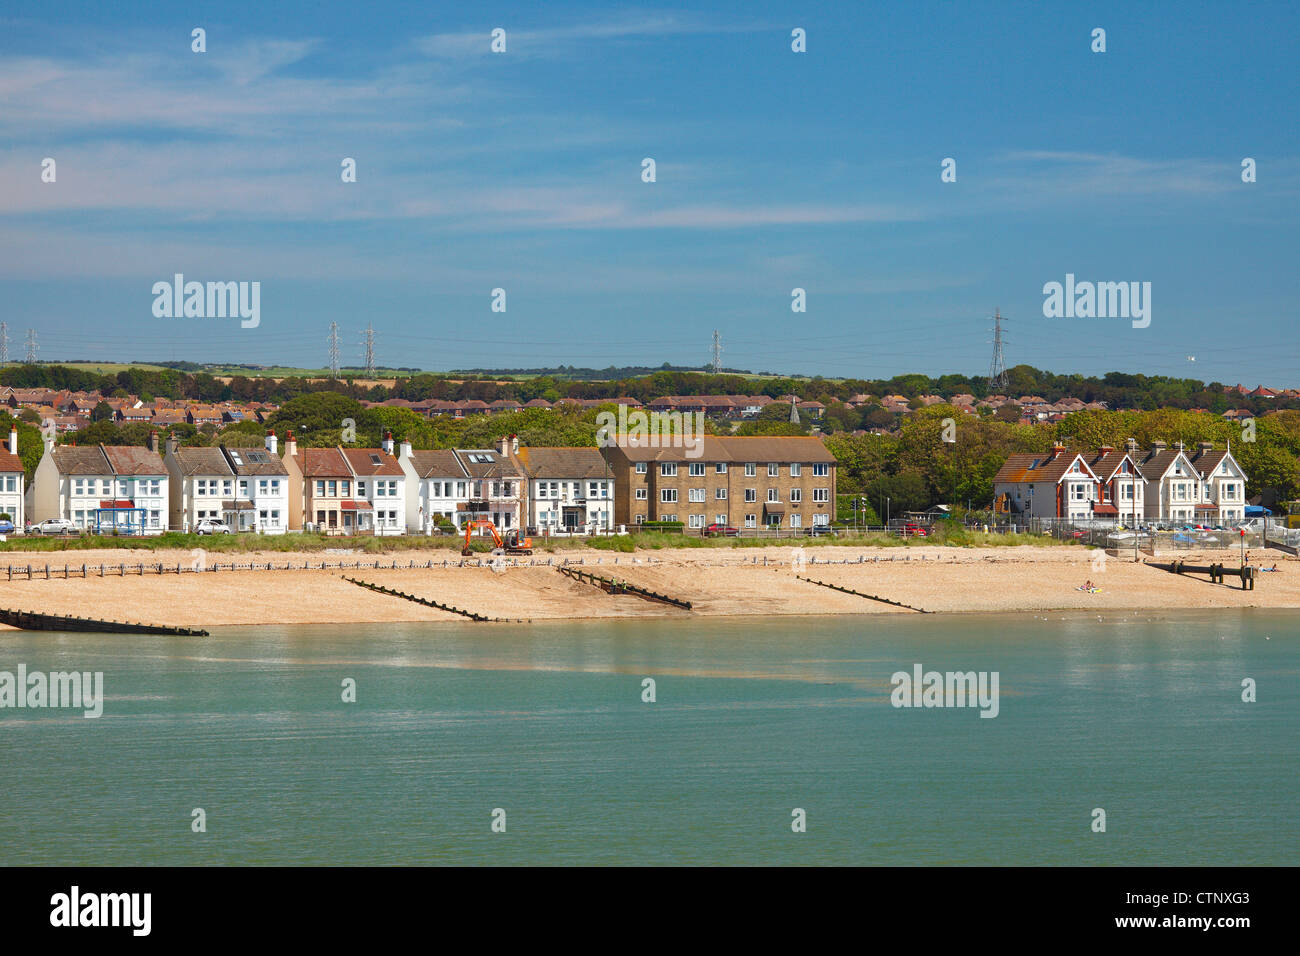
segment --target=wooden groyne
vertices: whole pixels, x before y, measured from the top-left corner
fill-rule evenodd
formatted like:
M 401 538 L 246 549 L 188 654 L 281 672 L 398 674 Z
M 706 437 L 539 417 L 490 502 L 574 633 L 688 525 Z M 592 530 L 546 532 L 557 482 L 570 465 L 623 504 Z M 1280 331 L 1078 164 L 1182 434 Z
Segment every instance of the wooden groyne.
M 556 569 L 571 578 L 591 584 L 611 594 L 621 594 L 626 593 L 686 610 L 692 610 L 692 602 L 654 592 L 619 579 L 607 578 L 569 567 L 561 566 Z
M 358 579 L 344 576 L 343 580 L 382 594 L 403 599 L 426 606 L 456 614 L 478 622 L 511 623 L 531 623 L 526 619 L 516 619 L 494 618 L 414 595 Z
M 1208 574 L 1212 583 L 1224 583 L 1225 575 L 1240 576 L 1242 590 L 1254 590 L 1257 568 L 1248 565 L 1237 568 L 1227 568 L 1220 563 L 1203 566 L 1193 565 L 1178 560 L 1169 563 L 1147 562 L 1148 566 L 1178 574 Z
M 889 599 L 856 591 L 852 589 L 796 575 L 797 579 L 813 584 L 882 603 L 915 611 L 919 613 L 934 613 L 934 612 Z
M 0 623 L 25 630 L 104 633 L 154 634 L 203 637 L 210 635 L 207 630 L 161 625 L 151 625 L 36 613 L 18 610 L 0 609 Z

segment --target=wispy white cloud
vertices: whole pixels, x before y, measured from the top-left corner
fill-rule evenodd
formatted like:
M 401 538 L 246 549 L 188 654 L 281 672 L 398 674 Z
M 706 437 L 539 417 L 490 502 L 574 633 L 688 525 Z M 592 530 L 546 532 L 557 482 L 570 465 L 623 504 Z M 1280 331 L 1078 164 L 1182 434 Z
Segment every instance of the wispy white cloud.
M 529 29 L 513 29 L 505 22 L 488 24 L 482 31 L 434 34 L 418 38 L 415 42 L 416 49 L 430 58 L 463 60 L 491 54 L 491 31 L 497 27 L 506 31 L 506 51 L 508 55 L 520 57 L 540 57 L 566 55 L 574 46 L 607 40 L 617 40 L 691 34 L 714 34 L 756 31 L 763 28 L 754 23 L 721 25 L 708 23 L 696 18 L 676 15 L 654 15 L 650 16 L 629 17 L 601 22 L 579 22 L 565 28 Z

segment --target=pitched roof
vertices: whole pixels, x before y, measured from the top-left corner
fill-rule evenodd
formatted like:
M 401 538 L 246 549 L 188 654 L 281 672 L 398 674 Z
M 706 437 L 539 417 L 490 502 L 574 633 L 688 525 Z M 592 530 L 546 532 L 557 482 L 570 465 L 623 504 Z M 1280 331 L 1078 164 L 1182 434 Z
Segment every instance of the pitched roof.
M 1065 451 L 1058 454 L 1028 453 L 1019 453 L 1010 455 L 993 480 L 997 483 L 1047 482 L 1056 482 L 1063 478 L 1077 459 L 1091 473 L 1088 463 L 1080 453 Z
M 402 477 L 404 473 L 396 458 L 381 448 L 342 448 L 342 453 L 356 477 L 385 476 Z
M 337 477 L 351 478 L 353 474 L 339 448 L 305 448 L 300 451 L 302 458 L 301 464 L 304 477 Z
M 25 469 L 20 457 L 10 452 L 7 445 L 0 445 L 0 472 L 6 473 L 19 472 L 23 472 Z
M 176 461 L 183 476 L 206 475 L 214 475 L 227 476 L 232 475 L 233 471 L 219 448 L 211 447 L 178 447 L 172 454 Z
M 507 457 L 501 455 L 498 449 L 455 449 L 455 453 L 467 475 L 472 478 L 494 478 L 506 476 L 515 476 L 519 474 L 519 467 Z
M 444 477 L 465 477 L 465 472 L 453 450 L 442 450 L 419 450 L 411 452 L 411 460 L 416 474 L 419 478 Z
M 589 447 L 535 447 L 527 446 L 520 449 L 518 458 L 528 476 L 535 479 L 548 478 L 578 479 L 607 477 L 608 471 L 607 463 L 598 449 Z
M 287 470 L 279 456 L 263 447 L 229 447 L 222 445 L 221 449 L 235 474 L 242 476 L 284 476 L 288 474 Z
M 1109 480 L 1121 466 L 1127 457 L 1130 461 L 1139 478 L 1143 478 L 1141 470 L 1124 449 L 1110 448 L 1105 450 L 1100 449 L 1086 461 L 1097 477 L 1103 480 Z
M 120 475 L 167 475 L 167 470 L 162 459 L 157 452 L 142 446 L 100 446 L 115 474 Z
M 1186 455 L 1185 451 L 1176 447 L 1160 450 L 1149 450 L 1146 456 L 1140 460 L 1139 465 L 1144 475 L 1152 480 L 1157 480 L 1163 477 L 1178 458 L 1182 457 L 1190 462 L 1190 457 Z

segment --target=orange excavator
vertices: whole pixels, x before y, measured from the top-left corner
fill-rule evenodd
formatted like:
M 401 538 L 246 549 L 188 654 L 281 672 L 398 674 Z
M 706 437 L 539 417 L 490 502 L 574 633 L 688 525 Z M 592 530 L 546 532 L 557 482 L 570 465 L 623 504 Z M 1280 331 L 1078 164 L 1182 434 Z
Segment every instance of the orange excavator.
M 508 555 L 532 555 L 533 551 L 531 538 L 520 538 L 518 530 L 507 531 L 504 540 L 492 521 L 485 519 L 475 519 L 467 522 L 465 526 L 465 535 L 462 556 L 471 556 L 473 552 L 470 545 L 475 531 L 485 529 L 490 532 L 495 543 L 496 550 Z

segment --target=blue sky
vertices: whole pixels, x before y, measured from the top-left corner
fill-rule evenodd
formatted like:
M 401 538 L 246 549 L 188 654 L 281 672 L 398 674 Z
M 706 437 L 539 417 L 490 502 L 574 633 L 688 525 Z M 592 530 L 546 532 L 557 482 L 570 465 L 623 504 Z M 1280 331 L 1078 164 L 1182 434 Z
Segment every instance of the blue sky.
M 26 329 L 37 329 L 41 358 L 164 359 L 324 365 L 329 322 L 339 322 L 345 364 L 360 361 L 360 329 L 373 322 L 379 364 L 429 368 L 704 363 L 716 327 L 728 367 L 879 378 L 906 371 L 987 373 L 993 309 L 1007 315 L 1007 363 L 1094 374 L 1114 369 L 1236 382 L 1300 385 L 1296 90 L 1300 14 L 1294 4 L 750 3 L 708 4 L 522 3 L 345 5 L 308 3 L 60 4 L 0 14 L 0 312 L 19 358 Z M 255 330 L 228 319 L 155 319 L 151 286 L 179 272 L 196 281 L 260 280 L 263 317 Z M 1152 282 L 1152 321 L 1043 318 L 1043 284 L 1070 273 L 1082 280 Z M 342 158 L 356 158 L 358 183 L 340 182 Z M 808 312 L 790 312 L 793 287 L 807 289 Z M 190 30 L 207 30 L 207 53 L 190 52 Z M 790 51 L 791 28 L 807 30 L 807 53 Z M 488 51 L 494 27 L 506 29 L 507 53 Z M 1241 182 L 1242 158 L 1257 160 L 1258 182 Z M 957 183 L 940 182 L 943 158 L 957 160 Z M 42 158 L 57 160 L 57 182 L 41 183 Z M 641 182 L 642 158 L 656 159 L 657 183 Z M 507 312 L 489 311 L 495 287 L 507 289 Z M 1091 52 L 1092 28 L 1106 29 L 1107 52 Z

